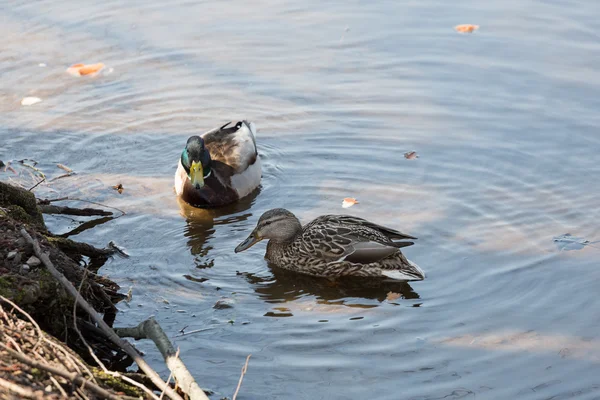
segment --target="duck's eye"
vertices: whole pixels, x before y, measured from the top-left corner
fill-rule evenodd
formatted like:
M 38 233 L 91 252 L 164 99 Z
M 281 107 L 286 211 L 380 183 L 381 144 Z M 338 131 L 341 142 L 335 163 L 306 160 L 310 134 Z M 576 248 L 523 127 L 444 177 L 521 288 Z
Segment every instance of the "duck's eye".
M 237 123 L 236 126 L 237 129 L 241 128 L 242 124 L 241 120 L 240 122 Z
M 271 221 L 266 221 L 265 223 L 264 221 L 264 226 L 267 226 L 271 224 L 273 222 Z

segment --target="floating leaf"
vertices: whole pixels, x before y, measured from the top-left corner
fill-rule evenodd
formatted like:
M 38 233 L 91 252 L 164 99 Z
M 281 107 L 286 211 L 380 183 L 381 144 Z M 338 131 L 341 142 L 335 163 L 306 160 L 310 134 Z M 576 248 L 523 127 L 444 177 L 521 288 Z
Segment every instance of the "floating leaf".
M 342 203 L 342 207 L 344 208 L 348 208 L 354 205 L 360 203 L 354 198 L 344 198 Z
M 584 248 L 585 246 L 590 244 L 589 240 L 579 237 L 573 236 L 569 233 L 553 238 L 554 242 L 558 244 L 557 245 L 560 250 L 567 250 L 565 251 L 574 250 L 579 250 Z
M 42 101 L 43 100 L 37 97 L 26 97 L 21 100 L 21 105 L 26 106 L 28 106 L 36 104 Z
M 404 153 L 404 157 L 407 159 L 415 159 L 419 157 L 418 155 L 415 151 L 411 151 L 411 152 Z
M 80 64 L 75 64 L 69 67 L 67 70 L 68 73 L 74 76 L 82 76 L 95 74 L 104 68 L 104 63 L 89 64 L 85 64 L 79 63 Z
M 120 183 L 112 187 L 114 190 L 118 191 L 119 195 L 120 193 L 121 195 L 124 190 L 124 188 L 122 184 Z
M 191 281 L 195 282 L 202 283 L 209 280 L 208 278 L 196 278 L 188 274 L 184 275 L 183 276 L 183 277 Z
M 390 302 L 400 299 L 403 296 L 399 293 L 398 293 L 390 291 L 391 292 L 388 292 L 386 296 L 386 300 Z
M 466 24 L 456 25 L 455 29 L 457 32 L 466 33 L 471 33 L 476 30 L 479 29 L 479 25 Z

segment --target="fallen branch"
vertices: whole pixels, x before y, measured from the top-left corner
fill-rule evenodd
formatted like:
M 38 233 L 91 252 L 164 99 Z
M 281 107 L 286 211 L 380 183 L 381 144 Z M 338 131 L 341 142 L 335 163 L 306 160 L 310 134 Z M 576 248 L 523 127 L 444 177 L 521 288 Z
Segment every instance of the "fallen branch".
M 63 201 L 78 201 L 96 205 L 112 209 L 119 211 L 123 215 L 127 214 L 122 210 L 118 208 L 110 206 L 100 203 L 88 200 L 81 199 L 77 198 L 74 198 L 67 196 L 55 199 L 38 199 L 38 205 L 46 205 L 52 203 L 50 202 Z
M 32 246 L 36 255 L 44 264 L 53 277 L 63 285 L 67 291 L 75 300 L 90 316 L 108 338 L 127 353 L 150 378 L 153 382 L 160 390 L 164 390 L 168 397 L 174 400 L 183 400 L 178 394 L 164 382 L 157 372 L 153 370 L 130 343 L 121 339 L 108 325 L 90 304 L 84 299 L 80 295 L 72 284 L 66 279 L 64 275 L 57 270 L 52 263 L 47 253 L 42 251 L 37 240 L 33 239 L 25 229 L 21 229 L 21 234 Z
M 77 302 L 74 302 L 73 307 L 73 322 L 74 328 L 80 339 L 88 351 L 91 356 L 97 363 L 104 373 L 123 380 L 128 383 L 139 388 L 145 392 L 148 396 L 154 400 L 159 400 L 157 396 L 149 389 L 145 386 L 137 382 L 132 379 L 115 372 L 108 370 L 104 364 L 96 355 L 91 347 L 87 342 L 81 332 L 77 326 Z M 87 266 L 84 271 L 84 275 L 80 283 L 78 290 L 78 294 L 80 295 L 83 284 L 87 276 L 88 271 Z M 169 381 L 167 381 L 168 386 Z
M 61 214 L 65 215 L 86 216 L 110 216 L 114 214 L 112 212 L 93 208 L 85 208 L 81 209 L 69 207 L 65 207 L 52 205 L 47 205 L 39 204 L 38 206 L 41 212 L 47 214 Z
M 168 386 L 173 376 L 173 371 L 171 371 L 168 378 L 166 382 Z M 180 349 L 178 348 L 176 353 L 175 356 L 177 358 L 179 357 Z M 162 400 L 164 396 L 164 391 L 162 391 L 159 400 Z
M 82 376 L 74 372 L 69 372 L 65 370 L 57 368 L 41 362 L 36 361 L 25 355 L 11 349 L 3 343 L 0 343 L 0 347 L 6 351 L 14 358 L 34 368 L 37 368 L 62 377 L 72 382 L 77 385 L 82 385 L 91 391 L 105 398 L 113 400 L 118 400 L 126 398 L 129 399 L 134 399 L 136 398 L 115 395 L 86 379 Z
M 49 204 L 52 202 L 59 201 L 68 200 L 68 196 L 59 198 L 51 199 L 37 199 L 38 201 L 38 205 L 42 205 Z
M 55 245 L 68 254 L 69 252 L 87 256 L 91 258 L 107 257 L 112 255 L 117 252 L 115 249 L 109 248 L 100 249 L 86 243 L 78 242 L 72 240 L 67 238 L 59 237 L 53 237 L 51 236 L 46 239 Z
M 243 379 L 247 371 L 247 369 L 250 357 L 251 357 L 251 354 L 247 356 L 244 366 L 242 368 L 241 373 L 236 390 L 233 396 L 232 400 L 236 400 L 237 396 L 243 381 Z
M 130 337 L 137 340 L 142 339 L 151 339 L 159 350 L 182 391 L 188 395 L 191 400 L 209 400 L 204 392 L 198 385 L 192 375 L 179 357 L 171 342 L 158 323 L 152 316 L 135 327 L 113 328 L 117 335 L 121 337 Z

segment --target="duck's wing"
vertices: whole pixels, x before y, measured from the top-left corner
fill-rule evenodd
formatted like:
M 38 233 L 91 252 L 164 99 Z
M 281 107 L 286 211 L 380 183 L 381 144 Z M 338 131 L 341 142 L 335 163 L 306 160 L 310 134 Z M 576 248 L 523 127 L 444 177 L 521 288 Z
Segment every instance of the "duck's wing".
M 210 153 L 212 159 L 216 164 L 221 163 L 229 166 L 234 174 L 241 173 L 256 162 L 258 154 L 255 137 L 256 130 L 253 123 L 244 120 L 237 122 L 234 126 L 229 122 L 202 135 L 203 140 Z
M 346 261 L 363 264 L 367 264 L 379 261 L 397 252 L 399 248 L 410 246 L 414 242 L 395 242 L 391 239 L 417 239 L 411 236 L 392 229 L 375 224 L 360 218 L 348 216 L 327 215 L 316 219 L 303 228 L 302 241 L 306 244 L 305 251 L 330 262 Z
M 417 238 L 397 230 L 380 225 L 377 224 L 362 218 L 354 217 L 350 215 L 324 215 L 311 222 L 312 223 L 328 224 L 334 226 L 344 226 L 362 232 L 366 235 L 373 236 L 373 239 L 386 241 L 401 240 L 409 239 L 416 240 Z

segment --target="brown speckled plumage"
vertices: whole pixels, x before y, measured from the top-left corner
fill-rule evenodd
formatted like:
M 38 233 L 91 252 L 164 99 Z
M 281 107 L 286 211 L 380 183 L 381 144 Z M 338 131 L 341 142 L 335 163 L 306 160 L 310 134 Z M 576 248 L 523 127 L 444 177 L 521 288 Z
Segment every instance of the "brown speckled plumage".
M 344 215 L 327 215 L 319 217 L 302 227 L 296 217 L 289 211 L 282 209 L 275 209 L 266 212 L 260 219 L 254 231 L 246 241 L 236 248 L 236 252 L 244 250 L 261 239 L 269 239 L 265 257 L 269 262 L 278 267 L 314 276 L 330 276 L 393 277 L 404 280 L 420 280 L 424 278 L 424 274 L 416 265 L 405 258 L 399 249 L 414 244 L 403 240 L 416 238 L 393 229 L 384 227 L 360 218 Z

